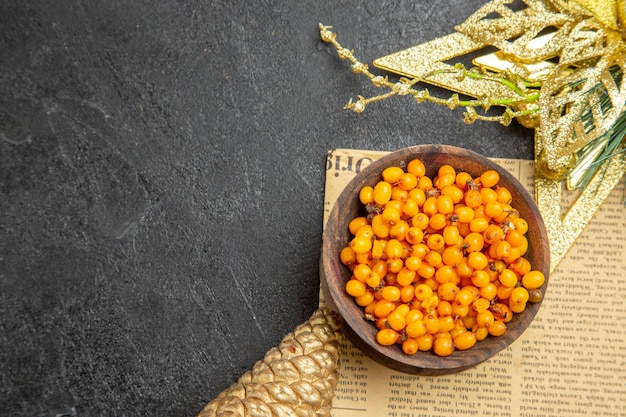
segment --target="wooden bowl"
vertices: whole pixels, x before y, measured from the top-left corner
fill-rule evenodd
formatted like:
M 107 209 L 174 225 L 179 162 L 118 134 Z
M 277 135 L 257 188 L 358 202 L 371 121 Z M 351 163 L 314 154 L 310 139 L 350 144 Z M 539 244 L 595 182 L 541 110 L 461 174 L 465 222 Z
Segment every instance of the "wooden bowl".
M 351 277 L 351 271 L 339 261 L 339 253 L 349 242 L 351 236 L 348 227 L 349 221 L 355 217 L 366 214 L 358 196 L 360 189 L 367 185 L 373 186 L 380 180 L 383 169 L 390 166 L 405 166 L 413 158 L 420 158 L 426 166 L 428 176 L 433 178 L 438 168 L 445 163 L 451 165 L 459 171 L 465 171 L 475 176 L 489 169 L 495 169 L 500 175 L 500 185 L 507 186 L 513 197 L 512 205 L 529 224 L 527 235 L 530 247 L 524 256 L 530 261 L 533 268 L 543 272 L 547 279 L 541 289 L 545 293 L 548 282 L 550 260 L 548 238 L 542 218 L 531 196 L 513 176 L 497 164 L 476 153 L 456 147 L 440 145 L 418 145 L 391 153 L 375 161 L 356 176 L 341 193 L 331 212 L 324 232 L 320 263 L 322 291 L 327 304 L 337 312 L 342 319 L 342 330 L 347 338 L 366 355 L 389 368 L 408 373 L 423 375 L 438 375 L 454 373 L 477 365 L 509 346 L 525 331 L 539 310 L 541 303 L 528 303 L 524 312 L 515 315 L 512 321 L 508 323 L 506 333 L 498 337 L 489 336 L 465 351 L 457 350 L 450 356 L 440 357 L 431 352 L 418 352 L 413 355 L 404 354 L 399 345 L 383 346 L 376 342 L 376 329 L 373 323 L 364 319 L 363 310 L 345 290 L 345 284 Z

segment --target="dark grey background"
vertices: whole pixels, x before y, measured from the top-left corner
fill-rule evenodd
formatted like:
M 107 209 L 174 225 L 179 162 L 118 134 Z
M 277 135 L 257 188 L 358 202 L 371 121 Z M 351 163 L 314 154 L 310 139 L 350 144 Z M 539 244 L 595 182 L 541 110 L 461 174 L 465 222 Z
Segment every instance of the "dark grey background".
M 462 146 L 491 157 L 533 158 L 533 132 L 515 124 L 507 128 L 494 123 L 463 124 L 462 112 L 401 98 L 383 101 L 359 115 L 341 109 L 356 94 L 374 95 L 374 89 L 319 39 L 318 22 L 334 26 L 341 42 L 365 62 L 446 34 L 483 4 L 483 0 L 415 1 L 142 1 L 42 1 L 4 0 L 0 6 L 0 407 L 6 416 L 192 416 L 239 377 L 316 308 L 319 284 L 318 260 L 322 226 L 325 160 L 328 149 L 344 147 L 390 150 L 421 143 L 441 143 Z

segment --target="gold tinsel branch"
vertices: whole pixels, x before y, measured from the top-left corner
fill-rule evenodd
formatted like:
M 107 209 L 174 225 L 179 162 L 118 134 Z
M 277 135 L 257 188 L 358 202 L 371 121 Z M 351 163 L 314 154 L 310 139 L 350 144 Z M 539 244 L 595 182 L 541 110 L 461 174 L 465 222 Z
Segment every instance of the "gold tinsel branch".
M 538 86 L 537 82 L 511 73 L 494 74 L 478 67 L 467 70 L 463 64 L 456 64 L 452 73 L 460 82 L 467 77 L 485 81 L 499 83 L 509 88 L 512 94 L 508 97 L 495 97 L 484 96 L 478 99 L 461 100 L 456 92 L 446 99 L 431 95 L 428 89 L 416 89 L 417 84 L 437 75 L 452 71 L 444 70 L 434 70 L 421 77 L 410 79 L 401 76 L 397 82 L 393 82 L 386 76 L 375 75 L 369 70 L 369 66 L 356 58 L 353 51 L 344 47 L 338 42 L 336 33 L 331 31 L 332 27 L 319 23 L 321 40 L 334 46 L 337 51 L 339 58 L 350 61 L 352 70 L 355 74 L 362 74 L 369 79 L 373 86 L 390 90 L 385 93 L 371 97 L 358 96 L 356 101 L 351 101 L 343 107 L 358 113 L 363 112 L 368 104 L 380 101 L 395 96 L 411 96 L 418 102 L 429 102 L 446 106 L 452 110 L 461 107 L 465 109 L 464 122 L 469 124 L 477 120 L 488 121 L 496 121 L 507 126 L 516 118 L 529 116 L 537 113 L 539 109 L 537 102 L 539 98 Z M 490 116 L 478 113 L 475 109 L 482 108 L 485 112 L 494 106 L 505 107 L 504 113 L 498 115 Z

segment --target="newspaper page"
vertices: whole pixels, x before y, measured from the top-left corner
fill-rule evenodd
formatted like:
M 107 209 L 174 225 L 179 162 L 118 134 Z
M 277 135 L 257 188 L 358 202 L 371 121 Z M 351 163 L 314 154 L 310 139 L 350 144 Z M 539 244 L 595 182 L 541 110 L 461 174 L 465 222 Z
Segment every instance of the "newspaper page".
M 625 182 L 621 180 L 551 277 L 541 309 L 529 328 L 513 345 L 476 367 L 451 375 L 428 377 L 401 373 L 387 368 L 368 358 L 348 341 L 343 339 L 339 383 L 335 391 L 332 417 L 407 417 L 484 416 L 496 417 L 605 416 L 626 417 L 626 223 Z M 326 179 L 324 224 L 335 200 L 348 181 L 365 166 L 386 153 L 381 152 L 338 149 L 328 153 Z M 533 161 L 493 159 L 507 169 L 532 191 L 534 176 Z M 564 196 L 563 208 L 568 207 L 576 196 Z

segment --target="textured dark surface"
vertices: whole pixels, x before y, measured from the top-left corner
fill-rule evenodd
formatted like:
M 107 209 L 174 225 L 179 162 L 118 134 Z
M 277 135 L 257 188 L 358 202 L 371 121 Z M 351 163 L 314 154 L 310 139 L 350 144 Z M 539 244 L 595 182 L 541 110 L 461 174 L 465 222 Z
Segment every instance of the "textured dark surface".
M 421 1 L 175 1 L 39 2 L 8 0 L 0 4 L 0 406 L 2 415 L 21 416 L 94 415 L 193 416 L 311 314 L 316 307 L 326 151 L 341 147 L 391 150 L 419 143 L 442 143 L 465 147 L 491 157 L 533 158 L 532 132 L 515 125 L 507 128 L 489 123 L 463 124 L 461 112 L 401 98 L 384 101 L 358 115 L 341 109 L 356 94 L 373 95 L 373 89 L 319 40 L 318 23 L 332 24 L 344 46 L 354 49 L 364 62 L 449 33 L 484 2 L 479 0 Z

